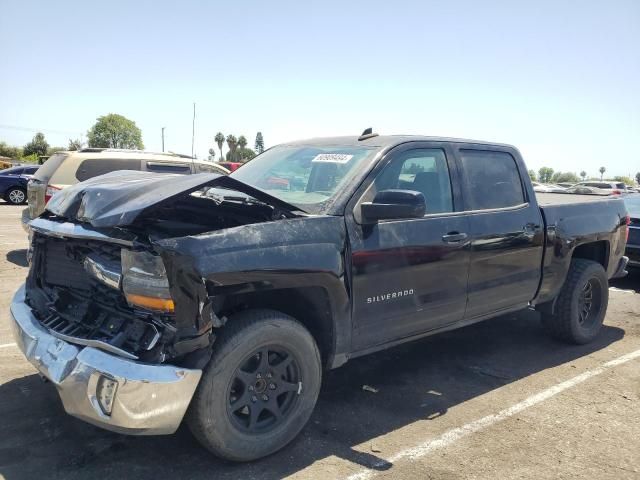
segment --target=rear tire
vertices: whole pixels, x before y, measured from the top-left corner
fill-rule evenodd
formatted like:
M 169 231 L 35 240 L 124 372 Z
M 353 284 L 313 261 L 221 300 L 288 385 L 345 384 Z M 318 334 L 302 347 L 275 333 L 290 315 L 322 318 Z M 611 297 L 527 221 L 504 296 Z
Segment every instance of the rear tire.
M 214 345 L 214 353 L 204 372 L 188 411 L 186 419 L 191 431 L 203 446 L 219 457 L 234 461 L 250 461 L 266 456 L 282 448 L 297 436 L 309 419 L 316 403 L 321 383 L 321 359 L 316 343 L 307 329 L 294 319 L 282 313 L 269 310 L 252 310 L 231 317 Z
M 556 300 L 554 314 L 542 314 L 542 323 L 546 331 L 554 337 L 569 343 L 580 344 L 585 344 L 594 340 L 600 332 L 607 309 L 609 292 L 608 287 L 608 279 L 602 265 L 594 261 L 583 259 L 573 259 L 564 284 Z
M 25 204 L 27 200 L 27 196 L 26 192 L 23 188 L 17 187 L 11 187 L 5 195 L 5 200 L 9 203 L 16 205 L 20 205 Z

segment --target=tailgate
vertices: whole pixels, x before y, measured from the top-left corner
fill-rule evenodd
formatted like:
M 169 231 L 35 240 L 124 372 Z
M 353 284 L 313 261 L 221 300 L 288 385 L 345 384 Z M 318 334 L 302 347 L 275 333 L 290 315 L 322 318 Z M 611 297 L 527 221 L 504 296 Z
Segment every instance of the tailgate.
M 44 211 L 45 201 L 46 182 L 45 184 L 38 180 L 32 179 L 28 183 L 27 191 L 28 207 L 30 219 L 33 219 L 40 215 Z

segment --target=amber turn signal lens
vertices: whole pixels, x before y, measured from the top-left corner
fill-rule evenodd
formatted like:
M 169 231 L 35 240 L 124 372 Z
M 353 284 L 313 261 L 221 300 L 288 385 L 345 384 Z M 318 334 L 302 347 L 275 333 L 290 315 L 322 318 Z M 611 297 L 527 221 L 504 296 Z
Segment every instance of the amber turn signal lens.
M 152 310 L 165 312 L 169 312 L 173 313 L 175 309 L 174 303 L 172 299 L 158 298 L 145 296 L 141 295 L 131 294 L 126 294 L 126 298 L 129 304 L 138 306 L 146 308 Z

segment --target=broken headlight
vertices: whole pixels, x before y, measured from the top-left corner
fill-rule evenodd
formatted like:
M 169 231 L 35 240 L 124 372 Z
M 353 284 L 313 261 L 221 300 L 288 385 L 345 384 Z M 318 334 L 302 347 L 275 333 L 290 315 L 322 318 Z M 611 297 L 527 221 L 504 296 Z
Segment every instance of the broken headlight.
M 173 300 L 170 294 L 169 285 L 165 268 L 161 257 L 144 251 L 139 252 L 123 249 L 121 253 L 122 267 L 122 287 L 128 303 L 132 306 L 145 308 L 151 310 L 165 312 L 173 312 L 175 308 Z

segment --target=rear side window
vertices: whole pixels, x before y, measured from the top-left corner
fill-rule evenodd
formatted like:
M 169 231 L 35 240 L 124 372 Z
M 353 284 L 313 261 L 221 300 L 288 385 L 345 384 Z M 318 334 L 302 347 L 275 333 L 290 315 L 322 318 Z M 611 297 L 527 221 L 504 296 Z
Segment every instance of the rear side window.
M 616 186 L 617 189 L 622 189 L 622 190 L 626 189 L 626 187 L 624 183 L 617 183 Z
M 510 154 L 504 152 L 473 150 L 461 150 L 461 160 L 465 181 L 465 198 L 468 210 L 481 210 L 510 207 L 519 205 L 525 202 L 524 192 L 515 160 Z
M 25 170 L 24 174 L 31 175 L 35 174 L 38 169 L 38 167 L 27 167 L 29 168 L 25 168 Z
M 82 161 L 77 170 L 75 175 L 78 181 L 82 181 L 101 175 L 115 171 L 122 170 L 141 170 L 141 160 L 137 159 L 87 159 Z
M 148 171 L 164 173 L 172 173 L 187 174 L 191 173 L 190 165 L 182 163 L 155 162 L 147 162 L 147 169 Z

